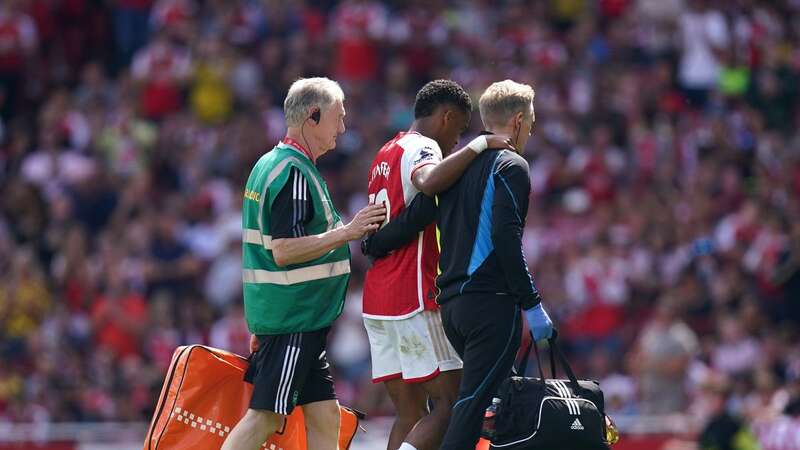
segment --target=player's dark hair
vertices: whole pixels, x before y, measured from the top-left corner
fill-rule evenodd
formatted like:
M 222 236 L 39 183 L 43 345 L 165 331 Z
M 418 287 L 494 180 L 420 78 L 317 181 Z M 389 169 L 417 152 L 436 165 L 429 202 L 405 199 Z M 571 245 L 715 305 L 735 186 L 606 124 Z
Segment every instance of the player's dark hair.
M 472 112 L 472 104 L 468 93 L 457 83 L 451 80 L 438 79 L 427 83 L 420 89 L 416 96 L 414 107 L 414 117 L 417 119 L 430 116 L 439 105 L 452 105 L 457 107 L 466 113 Z

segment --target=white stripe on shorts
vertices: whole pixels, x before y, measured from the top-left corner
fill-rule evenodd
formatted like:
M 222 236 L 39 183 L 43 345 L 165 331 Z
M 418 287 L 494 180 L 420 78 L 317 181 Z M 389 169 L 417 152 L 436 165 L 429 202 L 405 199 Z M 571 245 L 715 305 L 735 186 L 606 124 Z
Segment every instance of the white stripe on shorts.
M 291 391 L 291 387 L 300 351 L 300 343 L 302 335 L 298 333 L 290 335 L 289 342 L 286 349 L 278 391 L 276 397 L 275 412 L 279 414 L 288 414 L 288 402 Z
M 275 409 L 275 413 L 281 413 L 282 409 L 281 399 L 281 395 L 290 367 L 291 357 L 293 353 L 293 349 L 292 345 L 294 342 L 295 335 L 291 333 L 284 355 L 284 360 L 282 366 L 277 393 L 276 392 Z
M 433 318 L 435 325 L 436 333 L 438 337 L 438 341 L 442 347 L 443 359 L 441 360 L 446 361 L 458 360 L 460 359 L 452 347 L 444 331 L 440 312 L 438 311 L 434 314 Z
M 439 337 L 437 333 L 437 329 L 434 318 L 435 314 L 428 311 L 422 313 L 425 317 L 429 334 L 432 342 L 433 346 L 434 353 L 437 360 L 437 365 L 444 360 L 444 352 Z

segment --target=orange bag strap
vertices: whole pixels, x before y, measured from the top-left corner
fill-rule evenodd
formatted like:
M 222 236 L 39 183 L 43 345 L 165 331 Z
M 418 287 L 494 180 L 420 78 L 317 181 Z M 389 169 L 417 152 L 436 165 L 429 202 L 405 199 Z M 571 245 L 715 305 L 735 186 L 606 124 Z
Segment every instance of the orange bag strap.
M 162 387 L 158 402 L 156 406 L 156 411 L 152 418 L 145 443 L 145 450 L 150 450 L 153 445 L 153 440 L 156 439 L 156 445 L 166 426 L 162 419 L 162 414 L 166 405 L 169 387 L 174 376 L 179 362 L 184 353 L 193 346 L 180 346 L 174 351 L 170 365 L 167 371 L 167 380 Z M 158 438 L 154 437 L 160 427 L 161 429 Z
M 340 423 L 339 444 L 339 448 L 343 450 L 349 449 L 357 431 L 360 420 L 367 416 L 363 413 L 344 406 L 340 406 Z

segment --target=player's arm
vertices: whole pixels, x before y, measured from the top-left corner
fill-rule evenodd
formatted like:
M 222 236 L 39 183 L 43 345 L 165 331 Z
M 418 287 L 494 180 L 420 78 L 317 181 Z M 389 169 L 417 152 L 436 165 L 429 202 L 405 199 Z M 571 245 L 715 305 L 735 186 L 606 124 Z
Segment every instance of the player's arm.
M 310 261 L 320 257 L 352 240 L 359 240 L 368 232 L 376 230 L 385 217 L 385 209 L 383 205 L 369 205 L 357 213 L 353 220 L 345 226 L 316 235 L 307 235 L 304 228 L 314 215 L 313 203 L 307 182 L 299 169 L 293 168 L 290 177 L 273 202 L 270 225 L 273 257 L 278 267 Z
M 437 163 L 431 163 L 419 167 L 412 173 L 412 182 L 418 190 L 431 197 L 448 189 L 459 179 L 469 165 L 479 154 L 488 149 L 514 149 L 508 136 L 500 135 L 482 135 L 472 140 L 469 144 Z
M 523 251 L 522 238 L 527 213 L 530 188 L 529 174 L 521 165 L 511 165 L 501 168 L 495 175 L 495 188 L 492 215 L 492 239 L 499 263 L 512 295 L 521 303 L 524 309 L 528 309 L 540 303 L 540 295 L 534 284 L 527 265 Z
M 412 184 L 420 191 L 409 206 L 374 235 L 362 242 L 362 254 L 376 258 L 386 256 L 389 252 L 405 245 L 429 224 L 435 220 L 437 208 L 433 196 L 447 189 L 455 183 L 478 154 L 487 149 L 513 148 L 508 137 L 501 135 L 484 135 L 475 139 L 462 149 L 442 160 L 441 151 L 435 144 L 417 149 L 414 155 L 410 171 Z
M 368 237 L 362 243 L 361 248 L 364 255 L 374 258 L 380 258 L 385 256 L 391 251 L 404 246 L 417 236 L 422 230 L 436 219 L 437 207 L 434 199 L 419 192 L 405 209 L 374 234 Z

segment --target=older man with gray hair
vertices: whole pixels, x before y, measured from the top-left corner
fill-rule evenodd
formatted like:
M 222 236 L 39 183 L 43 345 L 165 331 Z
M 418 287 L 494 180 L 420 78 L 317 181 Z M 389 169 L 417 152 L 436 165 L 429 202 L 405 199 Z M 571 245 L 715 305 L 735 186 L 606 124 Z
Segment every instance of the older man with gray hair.
M 344 226 L 332 202 L 326 184 L 315 165 L 317 158 L 336 147 L 337 136 L 345 131 L 344 95 L 338 83 L 326 78 L 309 78 L 296 81 L 290 88 L 284 103 L 287 128 L 286 137 L 257 161 L 246 183 L 243 204 L 243 290 L 246 320 L 251 334 L 251 349 L 254 353 L 244 379 L 254 385 L 250 408 L 225 441 L 222 450 L 256 450 L 277 430 L 296 405 L 303 405 L 308 448 L 318 450 L 336 450 L 338 445 L 339 409 L 326 356 L 326 339 L 332 322 L 341 314 L 350 274 L 350 254 L 347 242 L 360 239 L 367 233 L 376 230 L 386 217 L 383 205 L 370 205 L 359 211 L 351 222 Z

